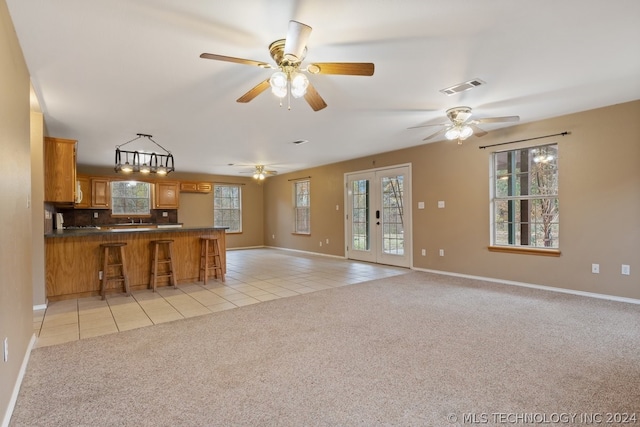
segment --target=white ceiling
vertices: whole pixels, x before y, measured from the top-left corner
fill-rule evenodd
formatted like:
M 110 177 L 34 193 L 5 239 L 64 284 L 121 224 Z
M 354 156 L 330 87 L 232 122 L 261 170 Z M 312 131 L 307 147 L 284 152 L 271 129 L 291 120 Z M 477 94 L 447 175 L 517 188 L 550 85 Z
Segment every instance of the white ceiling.
M 519 115 L 522 123 L 585 110 L 640 99 L 640 0 L 548 0 L 526 1 L 502 0 L 179 0 L 6 0 L 20 41 L 50 136 L 79 140 L 78 164 L 113 166 L 115 147 L 144 132 L 175 155 L 177 171 L 233 175 L 252 169 L 227 164 L 265 164 L 281 173 L 420 144 L 435 128 L 406 129 L 415 125 L 444 122 L 446 109 L 460 105 L 472 106 L 475 118 Z M 246 105 L 235 100 L 273 71 L 240 64 L 200 59 L 199 54 L 206 52 L 273 63 L 267 48 L 272 41 L 285 37 L 290 18 L 313 26 L 305 62 L 374 62 L 375 74 L 371 77 L 327 75 L 310 75 L 310 80 L 329 106 L 315 113 L 303 99 L 293 100 L 290 112 L 268 90 Z M 488 84 L 449 97 L 438 90 L 478 77 Z M 486 131 L 514 123 L 483 125 Z M 302 146 L 291 143 L 301 139 L 310 141 Z M 479 144 L 480 139 L 472 138 L 465 143 Z

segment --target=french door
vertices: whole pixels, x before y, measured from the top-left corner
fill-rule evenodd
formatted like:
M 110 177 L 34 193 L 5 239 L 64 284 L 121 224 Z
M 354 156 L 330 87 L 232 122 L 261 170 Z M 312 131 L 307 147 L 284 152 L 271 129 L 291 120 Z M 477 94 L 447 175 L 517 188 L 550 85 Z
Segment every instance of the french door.
M 410 164 L 392 167 L 345 174 L 346 197 L 346 258 L 404 267 L 411 267 L 411 175 Z

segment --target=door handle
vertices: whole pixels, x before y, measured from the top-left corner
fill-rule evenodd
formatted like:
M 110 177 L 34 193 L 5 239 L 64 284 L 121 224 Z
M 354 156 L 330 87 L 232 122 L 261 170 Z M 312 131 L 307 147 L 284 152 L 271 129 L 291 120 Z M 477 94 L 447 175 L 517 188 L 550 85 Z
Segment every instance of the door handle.
M 378 210 L 376 210 L 376 219 L 380 219 L 380 211 Z

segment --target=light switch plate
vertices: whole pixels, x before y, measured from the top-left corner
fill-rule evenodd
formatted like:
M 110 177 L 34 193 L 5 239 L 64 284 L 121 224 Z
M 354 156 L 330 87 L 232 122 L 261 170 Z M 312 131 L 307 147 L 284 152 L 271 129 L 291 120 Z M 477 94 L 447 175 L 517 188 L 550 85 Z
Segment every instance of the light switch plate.
M 445 206 L 445 201 L 438 201 L 438 205 L 437 203 L 438 208 L 444 208 Z
M 418 209 L 424 209 L 425 207 L 425 203 L 423 202 L 418 202 Z

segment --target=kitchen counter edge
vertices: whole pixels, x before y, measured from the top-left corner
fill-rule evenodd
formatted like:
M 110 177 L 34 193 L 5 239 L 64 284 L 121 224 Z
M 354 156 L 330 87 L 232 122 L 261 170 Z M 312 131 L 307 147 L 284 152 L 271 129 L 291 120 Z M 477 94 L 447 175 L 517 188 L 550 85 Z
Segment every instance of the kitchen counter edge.
M 144 233 L 173 233 L 199 231 L 221 230 L 227 230 L 229 227 L 220 227 L 204 226 L 202 227 L 195 227 L 143 228 L 121 229 L 94 229 L 90 228 L 84 229 L 62 230 L 55 230 L 50 233 L 46 233 L 43 237 L 50 238 L 78 237 L 122 234 L 129 234 L 133 233 L 137 234 Z

